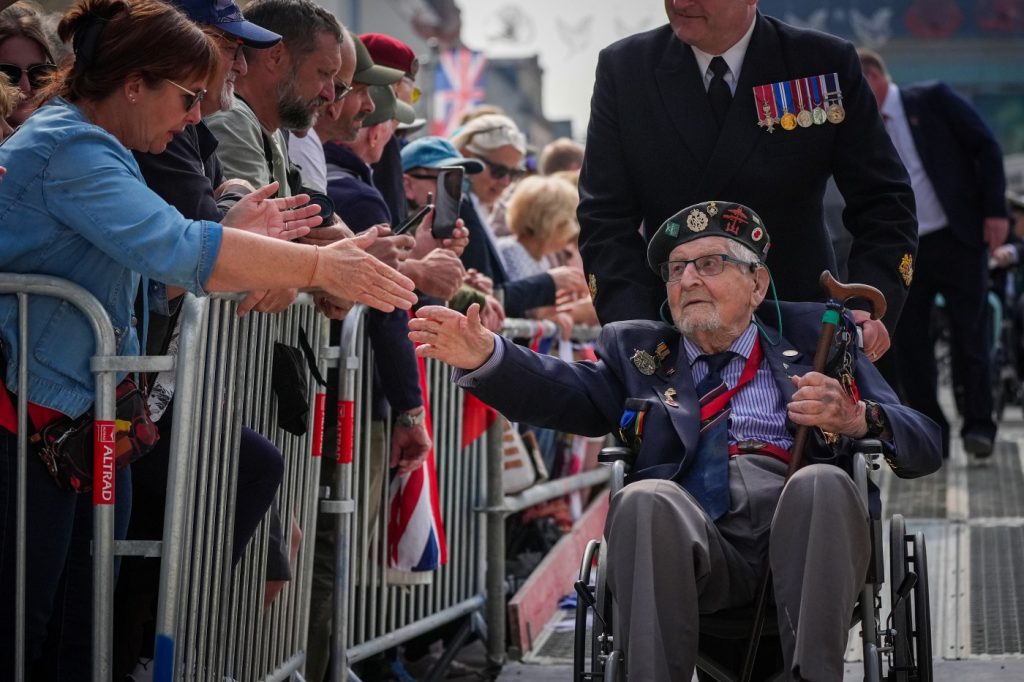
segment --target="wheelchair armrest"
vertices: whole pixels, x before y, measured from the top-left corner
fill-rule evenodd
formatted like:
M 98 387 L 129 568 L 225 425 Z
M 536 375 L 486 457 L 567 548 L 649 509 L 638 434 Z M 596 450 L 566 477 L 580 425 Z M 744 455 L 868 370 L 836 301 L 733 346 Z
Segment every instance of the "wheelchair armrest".
M 873 463 L 884 454 L 883 444 L 880 440 L 868 438 L 855 440 L 852 443 L 852 449 L 854 453 L 862 453 L 868 462 Z
M 617 461 L 623 461 L 628 467 L 632 467 L 635 459 L 635 454 L 632 449 L 624 446 L 603 447 L 598 455 L 598 462 L 604 464 L 612 464 Z

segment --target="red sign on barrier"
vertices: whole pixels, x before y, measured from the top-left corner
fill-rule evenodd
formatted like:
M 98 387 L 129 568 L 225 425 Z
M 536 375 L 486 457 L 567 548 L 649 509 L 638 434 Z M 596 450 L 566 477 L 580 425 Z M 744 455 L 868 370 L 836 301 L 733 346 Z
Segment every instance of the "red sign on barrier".
M 322 456 L 323 436 L 323 432 L 325 409 L 326 393 L 317 393 L 315 397 L 314 418 L 311 451 L 312 456 L 318 458 Z
M 115 501 L 115 452 L 116 426 L 114 421 L 104 421 L 96 420 L 94 424 L 94 466 L 93 505 L 112 505 Z
M 344 401 L 338 401 L 338 445 L 337 462 L 344 464 L 351 464 L 353 460 L 354 448 L 354 422 L 355 416 L 354 401 L 350 400 Z

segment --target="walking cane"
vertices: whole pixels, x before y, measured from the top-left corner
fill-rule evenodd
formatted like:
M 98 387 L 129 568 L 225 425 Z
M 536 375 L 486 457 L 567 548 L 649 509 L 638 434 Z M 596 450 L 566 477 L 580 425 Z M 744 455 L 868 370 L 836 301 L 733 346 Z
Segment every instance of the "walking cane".
M 822 320 L 822 327 L 812 365 L 812 371 L 823 373 L 845 305 L 852 299 L 862 299 L 868 303 L 872 319 L 877 320 L 886 312 L 886 302 L 883 294 L 872 286 L 861 284 L 841 284 L 834 279 L 829 271 L 823 271 L 818 281 L 828 298 Z M 743 667 L 739 682 L 750 682 L 760 638 L 763 630 L 771 584 L 770 564 L 766 559 L 759 590 L 756 598 L 754 618 Z M 796 431 L 786 478 L 786 482 L 802 465 L 803 451 L 811 428 L 801 424 Z

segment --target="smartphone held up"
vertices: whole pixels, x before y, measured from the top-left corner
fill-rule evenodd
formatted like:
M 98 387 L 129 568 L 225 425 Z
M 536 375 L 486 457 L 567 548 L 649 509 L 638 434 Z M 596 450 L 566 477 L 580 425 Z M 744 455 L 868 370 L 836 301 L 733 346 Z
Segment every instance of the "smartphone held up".
M 462 197 L 464 170 L 461 166 L 442 167 L 437 178 L 437 185 L 435 209 L 431 231 L 432 236 L 437 239 L 448 239 L 452 237 L 459 214 L 459 209 Z

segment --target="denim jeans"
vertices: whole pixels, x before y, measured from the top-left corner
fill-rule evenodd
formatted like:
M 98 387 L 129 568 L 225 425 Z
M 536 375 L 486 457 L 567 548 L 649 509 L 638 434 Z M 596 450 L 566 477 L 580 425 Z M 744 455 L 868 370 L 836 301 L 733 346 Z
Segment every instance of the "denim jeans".
M 91 672 L 92 561 L 90 546 L 92 531 L 91 495 L 64 491 L 55 484 L 39 458 L 30 450 L 27 465 L 26 618 L 26 677 L 40 679 L 89 680 Z M 17 437 L 0 427 L 0 679 L 14 679 L 15 643 L 15 591 Z M 131 485 L 130 468 L 119 470 L 116 477 L 115 538 L 124 538 L 131 507 Z M 33 664 L 41 659 L 46 662 L 33 670 Z

